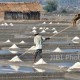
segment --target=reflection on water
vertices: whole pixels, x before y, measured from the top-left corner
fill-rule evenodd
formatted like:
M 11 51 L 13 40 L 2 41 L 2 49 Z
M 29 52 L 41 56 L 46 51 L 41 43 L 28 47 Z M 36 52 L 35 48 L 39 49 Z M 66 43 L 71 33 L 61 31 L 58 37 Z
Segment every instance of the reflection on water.
M 15 66 L 11 65 L 7 66 L 1 66 L 0 64 L 0 73 L 20 73 L 18 72 L 25 73 L 29 73 L 42 72 L 57 72 L 54 70 L 55 71 L 49 70 L 45 70 L 37 68 L 30 67 L 20 66 Z
M 16 53 L 20 54 L 21 51 L 8 50 L 0 50 L 0 54 L 18 54 Z M 80 49 L 62 49 L 63 52 L 80 52 Z M 44 50 L 44 52 L 50 52 L 51 50 Z M 52 51 L 53 51 L 54 50 L 52 50 Z
M 16 73 L 33 73 L 31 74 L 38 73 L 45 73 L 45 72 L 49 73 L 53 73 L 58 72 L 56 70 L 44 69 L 46 70 L 32 67 L 21 66 L 9 65 L 8 66 L 4 65 L 0 65 L 0 74 L 4 74 L 11 73 L 9 74 Z M 24 77 L 20 78 L 22 77 L 18 78 L 18 77 L 15 79 L 15 75 L 13 78 L 9 78 L 5 79 L 5 77 L 0 77 L 0 80 L 76 80 L 77 79 L 63 78 L 58 78 L 60 77 L 56 78 L 48 77 L 49 76 L 45 77 L 40 77 L 42 76 L 38 77 L 35 77 L 35 74 L 34 77 L 34 78 L 29 77 L 29 78 Z M 54 64 L 60 66 L 68 67 L 72 66 L 75 62 L 55 62 L 51 63 L 48 64 Z M 13 54 L 8 50 L 0 50 L 0 54 Z M 63 51 L 68 52 L 72 52 L 79 51 L 80 53 L 80 50 L 78 49 L 69 49 L 71 50 L 68 49 L 67 51 L 67 49 Z M 77 80 L 79 80 L 78 78 Z M 74 74 L 74 76 L 75 76 L 75 75 Z
M 75 62 L 56 62 L 58 63 L 54 62 L 56 63 L 51 63 L 49 64 L 54 64 L 60 66 L 68 67 L 72 66 Z
M 14 73 L 19 72 L 17 73 L 22 72 L 27 73 L 34 72 L 33 68 L 29 67 L 21 66 L 13 66 L 15 65 L 4 66 L 0 65 L 0 73 Z
M 0 54 L 2 55 L 6 54 L 4 55 L 11 54 L 20 54 L 24 51 L 12 50 L 0 50 Z
M 8 50 L 0 50 L 0 54 L 9 54 L 12 53 Z
M 0 73 L 8 73 L 21 72 L 28 73 L 41 72 L 57 72 L 55 70 L 51 70 L 45 69 L 45 70 L 33 67 L 19 66 L 11 65 L 7 66 L 3 65 L 0 65 Z M 75 62 L 60 62 L 62 63 L 58 62 L 60 63 L 56 62 L 58 63 L 48 63 L 51 64 L 55 64 L 55 65 L 68 67 L 72 66 Z

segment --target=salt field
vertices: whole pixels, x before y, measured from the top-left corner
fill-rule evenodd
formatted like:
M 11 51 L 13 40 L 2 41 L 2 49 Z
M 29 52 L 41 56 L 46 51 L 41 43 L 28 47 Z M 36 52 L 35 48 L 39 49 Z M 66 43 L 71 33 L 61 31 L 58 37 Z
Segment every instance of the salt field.
M 79 0 L 54 0 L 2 0 L 4 1 L 0 1 L 0 80 L 80 80 L 80 19 L 80 4 Z M 34 37 L 40 38 L 40 39 L 39 43 Z M 35 36 L 39 34 L 42 36 Z M 39 44 L 41 45 L 36 45 Z
M 59 32 L 64 29 L 71 25 L 71 23 L 61 22 L 58 23 L 50 21 L 46 22 L 47 21 L 37 21 L 39 22 L 35 22 L 25 23 L 26 22 L 18 23 L 14 22 L 12 23 L 6 22 L 5 25 L 0 25 L 0 61 L 0 80 L 6 80 L 4 79 L 13 80 L 16 78 L 16 80 L 39 80 L 37 79 L 44 80 L 79 80 L 80 78 L 80 68 L 77 68 L 76 66 L 76 70 L 68 71 L 69 68 L 73 66 L 76 62 L 80 62 L 80 29 L 79 31 L 78 27 L 72 27 L 60 33 Z M 33 42 L 33 37 L 34 37 L 33 33 L 34 31 L 38 31 L 42 35 L 45 37 L 51 37 L 51 39 L 45 42 L 44 42 L 43 46 L 43 50 L 42 54 L 43 58 L 39 61 L 39 58 L 37 58 L 37 60 L 35 64 L 34 65 L 33 58 L 34 54 L 35 46 Z M 55 32 L 55 33 L 52 32 L 56 31 Z M 56 35 L 56 36 L 53 35 L 57 34 Z M 6 31 L 6 35 L 5 33 Z M 9 24 L 11 25 L 8 25 Z M 76 42 L 73 42 L 74 41 Z

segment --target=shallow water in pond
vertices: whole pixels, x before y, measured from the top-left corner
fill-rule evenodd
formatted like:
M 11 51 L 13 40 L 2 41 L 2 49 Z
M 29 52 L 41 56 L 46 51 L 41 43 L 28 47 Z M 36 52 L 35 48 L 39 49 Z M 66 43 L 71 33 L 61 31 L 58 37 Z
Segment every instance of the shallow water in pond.
M 58 72 L 56 70 L 52 70 L 46 69 L 45 70 L 33 67 L 29 67 L 21 66 L 10 65 L 8 66 L 4 65 L 0 65 L 0 73 L 13 73 L 17 72 L 28 73 L 41 72 Z M 58 62 L 60 63 L 56 62 L 58 63 L 54 62 L 56 63 L 48 63 L 51 64 L 55 64 L 55 65 L 68 67 L 72 66 L 75 62 L 60 62 L 62 63 Z

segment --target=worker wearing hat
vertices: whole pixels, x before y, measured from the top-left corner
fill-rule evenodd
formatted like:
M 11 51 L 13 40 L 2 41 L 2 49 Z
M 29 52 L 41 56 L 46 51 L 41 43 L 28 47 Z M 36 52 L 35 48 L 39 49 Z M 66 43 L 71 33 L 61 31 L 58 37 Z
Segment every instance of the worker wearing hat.
M 45 38 L 38 34 L 40 33 L 36 32 L 34 34 L 34 43 L 36 46 L 36 50 L 34 56 L 34 61 L 35 63 L 36 59 L 38 55 L 41 59 L 42 57 L 42 51 L 43 41 L 50 39 L 51 38 Z

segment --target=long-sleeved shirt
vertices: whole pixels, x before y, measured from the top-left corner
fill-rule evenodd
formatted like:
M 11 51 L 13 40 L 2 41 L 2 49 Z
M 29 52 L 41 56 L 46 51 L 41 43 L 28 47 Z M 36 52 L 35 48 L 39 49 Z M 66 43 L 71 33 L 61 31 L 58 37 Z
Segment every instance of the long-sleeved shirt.
M 40 35 L 36 35 L 34 38 L 34 44 L 36 45 L 36 49 L 42 49 L 43 41 L 46 39 Z

